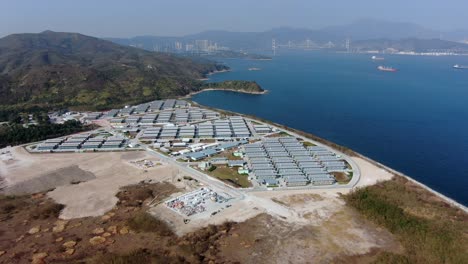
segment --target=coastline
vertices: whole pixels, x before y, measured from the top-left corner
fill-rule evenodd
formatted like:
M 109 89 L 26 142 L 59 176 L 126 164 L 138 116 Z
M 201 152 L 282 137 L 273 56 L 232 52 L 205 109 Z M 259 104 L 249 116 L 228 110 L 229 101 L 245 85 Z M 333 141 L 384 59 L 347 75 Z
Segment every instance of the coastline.
M 230 69 L 226 69 L 226 70 L 217 71 L 213 71 L 205 74 L 203 77 L 203 78 L 196 79 L 196 80 L 201 81 L 205 81 L 209 80 L 208 76 L 210 76 L 216 74 L 227 72 L 228 72 L 232 71 Z
M 441 193 L 418 181 L 403 173 L 389 167 L 381 163 L 370 158 L 359 153 L 355 152 L 356 156 L 366 160 L 377 166 L 390 172 L 394 174 L 395 176 L 402 177 L 415 184 L 429 192 L 448 203 L 449 204 L 462 210 L 467 213 L 468 213 L 468 207 Z
M 220 73 L 228 72 L 232 71 L 229 69 L 224 69 L 226 70 L 214 71 L 210 72 L 205 75 L 208 76 Z
M 247 115 L 236 112 L 226 110 L 207 106 L 201 104 L 195 101 L 189 100 L 193 103 L 202 107 L 233 115 L 237 115 L 253 119 L 262 122 L 267 123 L 278 128 L 291 131 L 299 134 L 306 137 L 319 142 L 333 149 L 338 150 L 352 156 L 358 157 L 363 159 L 369 162 L 378 167 L 388 171 L 396 177 L 402 177 L 415 184 L 425 190 L 434 195 L 448 204 L 457 208 L 458 208 L 468 214 L 468 207 L 445 195 L 416 180 L 405 174 L 389 167 L 383 164 L 346 147 L 337 144 L 327 140 L 306 132 L 285 126 L 285 125 L 280 124 L 251 115 Z M 188 97 L 184 99 L 190 99 L 190 95 Z M 196 93 L 204 92 L 200 91 Z
M 272 58 L 243 58 L 229 57 L 225 57 L 222 59 L 233 60 L 239 60 L 256 61 L 270 61 L 274 59 Z
M 261 91 L 263 92 L 254 92 L 243 90 L 230 89 L 218 88 L 206 88 L 208 89 L 203 89 L 199 91 L 190 92 L 190 93 L 180 98 L 183 99 L 188 99 L 197 94 L 208 91 L 225 91 L 241 93 L 245 94 L 260 95 L 266 94 L 270 91 L 266 90 Z
M 207 91 L 226 91 L 242 93 L 246 94 L 259 95 L 265 94 L 269 92 L 268 90 L 264 90 L 260 92 L 256 92 L 248 91 L 240 89 L 240 90 L 225 88 L 208 88 L 197 91 L 193 91 L 188 94 L 181 97 L 179 98 L 183 99 L 187 99 L 192 97 L 191 96 Z M 228 70 L 214 71 L 207 74 L 206 75 L 206 76 L 210 76 L 212 75 L 231 71 L 229 68 Z M 196 79 L 200 81 L 206 81 L 210 79 L 208 78 L 202 78 L 200 79 Z

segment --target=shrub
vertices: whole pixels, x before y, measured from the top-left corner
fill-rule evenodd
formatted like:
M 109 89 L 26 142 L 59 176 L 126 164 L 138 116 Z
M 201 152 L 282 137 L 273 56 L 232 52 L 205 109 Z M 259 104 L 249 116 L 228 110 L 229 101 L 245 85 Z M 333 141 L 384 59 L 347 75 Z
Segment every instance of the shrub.
M 16 208 L 16 206 L 12 203 L 7 203 L 3 205 L 2 205 L 0 210 L 1 210 L 0 212 L 3 214 L 7 214 L 13 212 Z
M 35 207 L 30 212 L 29 216 L 33 219 L 46 219 L 52 217 L 53 217 L 57 218 L 64 207 L 64 205 L 55 203 L 53 202 L 48 201 L 43 205 L 42 205 Z
M 156 218 L 145 212 L 140 212 L 133 217 L 128 220 L 127 223 L 130 228 L 138 232 L 154 232 L 164 236 L 169 236 L 173 234 L 169 227 L 162 221 Z
M 451 208 L 440 209 L 435 201 L 428 206 L 428 202 L 421 198 L 420 194 L 406 185 L 401 181 L 393 180 L 389 181 L 357 190 L 345 196 L 347 204 L 355 208 L 367 218 L 379 225 L 384 226 L 396 236 L 405 248 L 405 254 L 401 255 L 396 255 L 388 253 L 380 255 L 379 260 L 383 263 L 461 263 L 467 259 L 466 240 L 461 230 L 466 230 L 467 226 L 466 222 L 453 220 L 451 221 L 443 217 L 432 217 L 434 218 L 423 217 L 409 213 L 404 209 L 411 208 L 432 208 L 436 207 L 436 213 L 440 215 L 448 214 L 448 211 L 457 209 Z
M 90 263 L 101 264 L 135 264 L 146 263 L 150 262 L 150 253 L 144 250 L 136 250 L 127 254 L 121 255 L 106 253 L 108 254 L 99 255 Z

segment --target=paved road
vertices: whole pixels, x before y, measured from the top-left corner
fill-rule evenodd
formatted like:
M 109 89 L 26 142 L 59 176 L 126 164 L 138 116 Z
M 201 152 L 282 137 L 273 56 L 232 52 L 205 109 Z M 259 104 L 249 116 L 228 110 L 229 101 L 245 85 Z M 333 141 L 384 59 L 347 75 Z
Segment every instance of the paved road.
M 214 187 L 219 190 L 221 190 L 234 198 L 244 199 L 245 195 L 241 190 L 233 187 L 217 179 L 207 175 L 190 167 L 190 166 L 184 163 L 178 162 L 172 158 L 158 152 L 152 149 L 147 146 L 145 146 L 146 151 L 150 154 L 157 157 L 163 161 L 164 161 L 175 166 L 180 170 L 192 176 L 200 182 L 208 186 Z
M 333 149 L 333 151 L 344 158 L 351 166 L 353 170 L 353 176 L 349 183 L 345 184 L 339 184 L 319 186 L 314 185 L 295 187 L 285 187 L 267 188 L 263 186 L 258 186 L 250 188 L 239 189 L 229 185 L 220 180 L 216 179 L 190 167 L 191 163 L 179 162 L 172 158 L 158 152 L 152 149 L 146 144 L 138 142 L 146 151 L 152 155 L 157 157 L 162 160 L 177 167 L 181 171 L 193 176 L 202 183 L 208 186 L 212 186 L 236 198 L 244 199 L 247 193 L 254 192 L 261 192 L 269 190 L 279 191 L 286 190 L 314 190 L 318 189 L 322 190 L 333 189 L 349 189 L 355 187 L 360 180 L 361 174 L 359 167 L 349 156 L 337 150 Z M 249 126 L 252 131 L 254 131 L 251 122 L 253 121 L 270 126 L 280 131 L 284 131 L 293 136 L 301 139 L 307 142 L 310 142 L 318 146 L 330 147 L 318 142 L 298 134 L 291 131 L 287 131 L 281 128 L 271 124 L 267 124 L 257 120 L 245 117 L 243 117 L 247 120 L 251 121 Z M 132 141 L 132 143 L 136 143 L 142 131 Z M 256 138 L 260 139 L 261 137 L 255 134 Z
M 247 124 L 252 134 L 252 137 L 257 138 L 259 138 L 259 136 L 256 131 L 252 122 L 247 122 Z M 246 119 L 245 117 L 244 119 Z
M 318 186 L 314 185 L 295 187 L 287 187 L 267 188 L 263 186 L 259 186 L 254 188 L 245 188 L 241 189 L 233 187 L 219 180 L 192 168 L 186 162 L 179 162 L 172 158 L 158 152 L 145 145 L 144 147 L 150 154 L 159 158 L 162 160 L 174 165 L 182 171 L 192 176 L 204 184 L 215 187 L 237 198 L 244 199 L 247 193 L 256 192 L 262 192 L 270 190 L 276 191 L 297 190 L 324 190 L 349 189 L 354 187 L 359 182 L 360 176 L 360 171 L 358 165 L 348 156 L 338 151 L 334 150 L 337 154 L 341 155 L 353 168 L 353 176 L 350 182 L 346 184 L 339 184 Z M 295 133 L 288 131 L 289 134 L 320 146 L 328 147 L 318 142 L 314 141 Z

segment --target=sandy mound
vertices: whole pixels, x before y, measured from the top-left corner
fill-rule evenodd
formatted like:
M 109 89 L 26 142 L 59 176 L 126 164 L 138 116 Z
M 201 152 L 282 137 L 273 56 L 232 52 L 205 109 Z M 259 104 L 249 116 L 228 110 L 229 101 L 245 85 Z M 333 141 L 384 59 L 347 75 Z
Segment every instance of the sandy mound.
M 92 173 L 81 169 L 76 165 L 58 169 L 52 172 L 43 174 L 35 178 L 21 182 L 9 187 L 4 190 L 6 194 L 25 194 L 41 192 L 56 188 L 60 186 L 82 182 L 94 179 L 97 177 Z

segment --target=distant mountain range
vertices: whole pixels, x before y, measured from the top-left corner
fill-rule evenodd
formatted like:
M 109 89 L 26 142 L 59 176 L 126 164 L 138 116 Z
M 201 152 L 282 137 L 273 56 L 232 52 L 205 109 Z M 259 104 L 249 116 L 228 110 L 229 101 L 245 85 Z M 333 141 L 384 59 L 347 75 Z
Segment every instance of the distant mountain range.
M 63 33 L 47 31 L 37 34 L 13 34 L 0 39 L 0 111 L 8 111 L 14 109 L 24 109 L 35 107 L 46 109 L 61 107 L 68 107 L 92 109 L 105 109 L 148 100 L 184 95 L 196 89 L 200 89 L 202 83 L 196 80 L 213 71 L 227 69 L 226 66 L 204 61 L 196 62 L 191 59 L 160 53 L 151 52 L 136 48 L 122 46 L 108 41 L 75 33 Z
M 347 25 L 328 27 L 316 30 L 301 28 L 291 28 L 287 27 L 277 28 L 263 32 L 234 32 L 218 30 L 206 31 L 200 33 L 178 37 L 146 36 L 142 36 L 131 38 L 106 38 L 109 40 L 124 45 L 130 45 L 150 50 L 163 47 L 170 47 L 176 42 L 189 43 L 193 43 L 197 40 L 209 40 L 216 43 L 220 46 L 225 46 L 235 50 L 262 51 L 271 50 L 273 38 L 278 46 L 299 45 L 308 45 L 304 43 L 309 39 L 311 47 L 323 46 L 332 41 L 334 49 L 343 49 L 347 38 L 353 43 L 358 42 L 362 46 L 365 40 L 376 40 L 371 43 L 374 45 L 380 40 L 387 40 L 386 44 L 394 42 L 395 46 L 413 46 L 411 45 L 404 45 L 398 42 L 406 43 L 412 40 L 417 40 L 428 41 L 424 46 L 430 49 L 435 49 L 439 46 L 453 46 L 453 42 L 468 39 L 468 31 L 461 30 L 450 32 L 442 32 L 425 28 L 419 25 L 411 23 L 389 22 L 370 19 L 363 19 Z M 441 41 L 446 42 L 446 45 L 439 45 Z M 468 46 L 461 46 L 468 51 Z M 389 47 L 384 45 L 380 48 Z M 437 43 L 431 40 L 438 40 Z
M 414 38 L 431 39 L 440 37 L 440 32 L 435 31 L 413 23 L 397 22 L 391 22 L 369 19 L 361 19 L 347 25 L 328 27 L 321 30 L 321 31 L 330 33 L 335 36 L 352 38 L 354 40 L 381 39 L 390 39 L 394 40 L 410 38 Z
M 451 52 L 455 53 L 464 54 L 468 53 L 468 45 L 463 43 L 456 42 L 437 39 L 428 39 L 408 38 L 406 39 L 395 40 L 389 39 L 381 39 L 359 40 L 352 43 L 352 49 L 357 50 L 362 52 L 379 50 L 388 52 L 392 50 L 422 53 L 439 52 Z

